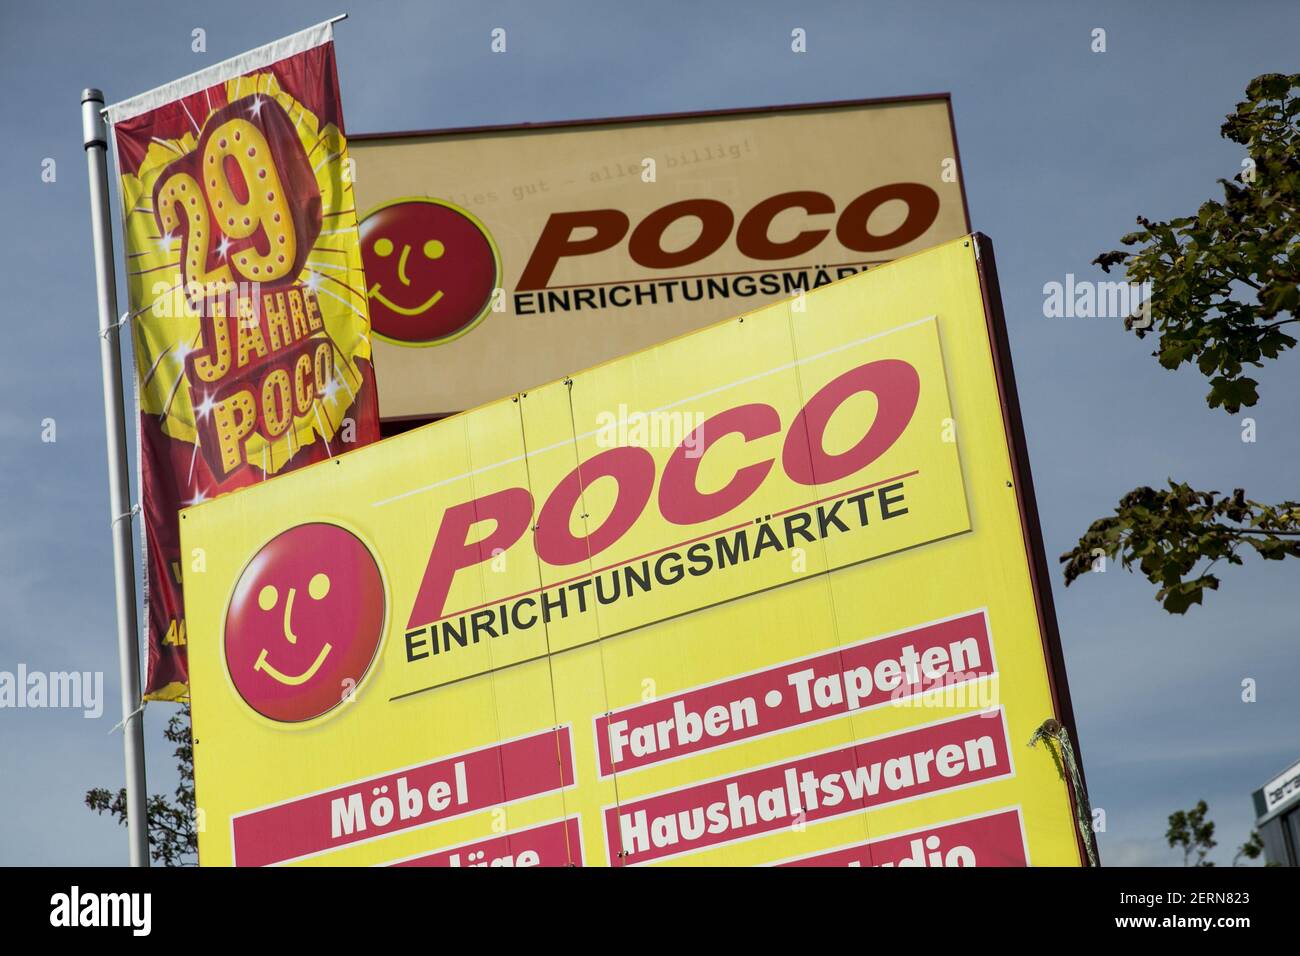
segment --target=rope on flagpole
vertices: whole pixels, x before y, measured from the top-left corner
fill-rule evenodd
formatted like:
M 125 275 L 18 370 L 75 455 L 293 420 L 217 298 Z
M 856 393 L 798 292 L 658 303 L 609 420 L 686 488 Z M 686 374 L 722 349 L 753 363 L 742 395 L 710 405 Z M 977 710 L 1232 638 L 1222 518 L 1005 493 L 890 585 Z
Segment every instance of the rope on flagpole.
M 129 321 L 130 313 L 123 313 L 119 321 L 105 326 L 99 330 L 97 334 L 105 340 L 110 334 L 119 332 L 122 327 Z
M 108 735 L 112 735 L 119 730 L 125 727 L 128 722 L 135 717 L 143 712 L 147 706 L 148 700 L 142 700 L 139 706 L 115 725 L 108 731 Z
M 141 505 L 137 503 L 132 505 L 130 509 L 126 512 L 121 513 L 113 517 L 110 523 L 110 527 L 114 526 L 120 521 L 132 518 L 141 512 Z

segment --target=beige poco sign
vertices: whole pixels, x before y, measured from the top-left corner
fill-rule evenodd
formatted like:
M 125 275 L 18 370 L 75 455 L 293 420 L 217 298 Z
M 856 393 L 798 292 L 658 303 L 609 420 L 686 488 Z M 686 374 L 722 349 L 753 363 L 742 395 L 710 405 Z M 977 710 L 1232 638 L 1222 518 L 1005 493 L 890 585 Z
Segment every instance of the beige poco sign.
M 351 143 L 381 414 L 384 419 L 416 419 L 460 411 L 825 284 L 969 232 L 949 100 L 938 96 L 523 126 L 358 136 Z

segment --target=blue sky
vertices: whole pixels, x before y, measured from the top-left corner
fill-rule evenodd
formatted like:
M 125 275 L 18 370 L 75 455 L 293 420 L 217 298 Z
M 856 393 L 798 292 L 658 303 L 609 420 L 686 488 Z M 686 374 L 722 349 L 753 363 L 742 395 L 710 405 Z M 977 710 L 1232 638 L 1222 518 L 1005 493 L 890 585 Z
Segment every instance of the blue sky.
M 1130 488 L 1174 477 L 1221 491 L 1241 486 L 1260 501 L 1295 498 L 1300 439 L 1289 411 L 1300 397 L 1297 357 L 1291 354 L 1262 371 L 1261 405 L 1236 417 L 1204 407 L 1205 382 L 1193 371 L 1165 372 L 1116 320 L 1043 318 L 1043 283 L 1100 275 L 1091 258 L 1116 246 L 1139 212 L 1159 219 L 1190 212 L 1240 168 L 1242 154 L 1217 131 L 1253 75 L 1295 71 L 1300 9 L 1293 3 L 882 3 L 662 2 L 654 3 L 367 3 L 337 29 L 337 53 L 349 133 L 560 119 L 951 91 L 973 225 L 994 240 L 1049 561 Z M 0 864 L 124 863 L 125 832 L 81 807 L 86 788 L 121 784 L 113 597 L 92 260 L 78 103 L 82 87 L 101 86 L 112 102 L 346 10 L 332 3 L 5 3 L 0 9 L 0 204 L 10 225 L 0 236 L 6 346 L 0 354 L 0 616 L 0 669 L 105 671 L 105 717 L 88 721 L 77 711 L 0 710 Z M 1163 840 L 1167 814 L 1205 798 L 1220 832 L 1216 860 L 1225 865 L 1254 822 L 1250 792 L 1300 756 L 1300 657 L 1297 653 L 1296 565 L 1251 563 L 1225 572 L 1223 588 L 1183 619 L 1164 614 L 1145 580 L 1112 568 L 1067 590 L 1053 581 L 1092 802 L 1107 812 L 1100 852 L 1107 864 L 1177 864 Z M 171 706 L 147 709 L 151 790 L 170 790 L 175 784 L 169 747 L 160 735 Z M 509 54 L 489 53 L 490 30 L 508 29 Z M 807 30 L 807 54 L 789 53 L 790 30 Z M 1256 419 L 1257 442 L 1241 442 L 1243 414 Z M 207 30 L 207 54 L 190 51 L 193 28 Z M 1106 29 L 1107 51 L 1091 53 L 1091 31 Z M 1258 681 L 1258 701 L 1240 700 L 1245 678 Z M 40 441 L 46 418 L 57 422 L 57 442 Z M 40 180 L 45 158 L 56 161 L 56 182 Z

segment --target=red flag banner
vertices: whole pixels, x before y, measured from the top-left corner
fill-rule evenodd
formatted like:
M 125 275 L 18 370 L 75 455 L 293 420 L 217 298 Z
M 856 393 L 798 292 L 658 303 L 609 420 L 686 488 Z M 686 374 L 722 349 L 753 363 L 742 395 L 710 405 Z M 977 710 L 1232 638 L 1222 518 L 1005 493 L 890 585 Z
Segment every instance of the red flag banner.
M 205 570 L 206 555 L 180 551 L 178 513 L 186 507 L 322 460 L 379 438 L 367 308 L 353 193 L 330 24 L 325 23 L 108 109 L 116 141 L 124 226 L 130 326 L 134 343 L 148 648 L 147 699 L 177 700 L 188 694 L 183 580 Z

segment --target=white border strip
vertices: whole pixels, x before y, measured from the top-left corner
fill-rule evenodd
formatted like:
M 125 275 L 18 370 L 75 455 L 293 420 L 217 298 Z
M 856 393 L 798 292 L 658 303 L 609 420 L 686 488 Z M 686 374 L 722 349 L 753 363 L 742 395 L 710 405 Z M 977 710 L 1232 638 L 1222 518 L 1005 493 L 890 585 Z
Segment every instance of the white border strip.
M 937 321 L 937 313 L 830 348 L 819 353 L 784 363 L 780 365 L 666 404 L 646 412 L 651 415 L 724 392 L 733 388 L 763 379 L 877 340 L 901 331 Z M 598 434 L 602 429 L 597 428 L 521 454 L 397 494 L 387 498 L 371 502 L 371 507 L 379 507 L 502 467 L 536 457 L 554 450 L 573 447 L 579 442 Z
M 264 68 L 278 61 L 332 41 L 334 20 L 331 19 L 229 59 L 105 108 L 105 114 L 111 126 L 253 71 Z

